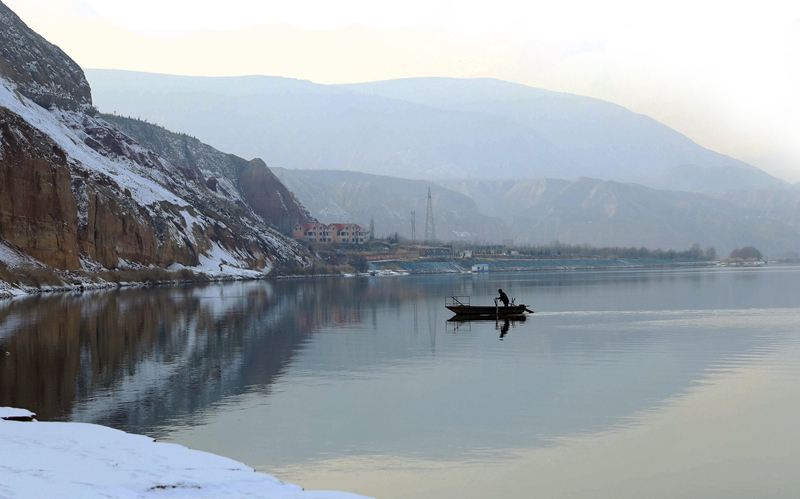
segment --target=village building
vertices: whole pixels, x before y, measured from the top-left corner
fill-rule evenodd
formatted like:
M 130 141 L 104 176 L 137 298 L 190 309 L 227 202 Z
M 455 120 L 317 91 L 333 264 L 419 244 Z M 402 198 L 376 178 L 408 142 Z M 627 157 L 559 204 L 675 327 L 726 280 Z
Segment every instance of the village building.
M 360 244 L 364 242 L 364 234 L 361 227 L 357 224 L 349 223 L 335 223 L 328 225 L 328 231 L 332 240 L 332 242 L 337 243 Z
M 327 225 L 320 223 L 298 223 L 293 228 L 292 234 L 295 239 L 308 242 L 318 242 L 356 244 L 363 244 L 365 235 L 362 228 L 358 224 L 350 223 L 335 223 Z
M 299 240 L 310 242 L 331 242 L 326 225 L 318 222 L 316 223 L 298 223 L 293 228 L 293 238 Z

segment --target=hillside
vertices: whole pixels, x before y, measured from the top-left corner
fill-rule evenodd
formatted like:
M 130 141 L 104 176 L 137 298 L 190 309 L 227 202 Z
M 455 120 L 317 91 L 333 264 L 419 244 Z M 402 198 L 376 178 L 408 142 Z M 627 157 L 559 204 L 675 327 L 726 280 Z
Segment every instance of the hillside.
M 407 238 L 411 237 L 410 211 L 416 211 L 416 236 L 419 241 L 424 237 L 427 189 L 431 187 L 437 236 L 446 241 L 486 242 L 496 244 L 509 237 L 519 244 L 547 244 L 557 239 L 565 243 L 686 250 L 696 242 L 704 248 L 712 246 L 722 255 L 737 247 L 754 245 L 769 255 L 777 256 L 800 248 L 800 237 L 796 219 L 797 197 L 794 191 L 746 191 L 719 193 L 716 198 L 708 194 L 657 190 L 640 185 L 586 178 L 569 181 L 556 179 L 441 181 L 435 183 L 352 172 L 324 170 L 289 170 L 276 168 L 275 173 L 294 192 L 315 217 L 324 222 L 351 220 L 366 226 L 374 216 L 377 237 L 396 233 Z
M 242 273 L 267 271 L 275 263 L 309 264 L 317 257 L 269 225 L 248 202 L 248 197 L 238 185 L 239 180 L 208 164 L 185 165 L 160 156 L 97 115 L 92 108 L 91 92 L 80 68 L 62 52 L 29 29 L 13 12 L 0 2 L 0 32 L 2 47 L 0 62 L 0 176 L 4 187 L 0 196 L 0 236 L 4 236 L 2 253 L 10 255 L 26 254 L 44 264 L 66 271 L 155 266 L 191 267 L 210 273 Z M 7 268 L 31 263 L 16 257 L 3 263 Z M 267 178 L 266 166 L 254 160 L 247 165 L 261 171 Z
M 566 164 L 572 165 L 572 169 L 528 172 L 520 172 L 509 177 L 552 177 L 570 179 L 582 176 L 644 184 L 659 188 L 678 190 L 717 190 L 728 185 L 745 186 L 782 187 L 785 183 L 748 164 L 701 147 L 685 136 L 646 116 L 631 112 L 621 106 L 593 98 L 529 87 L 524 85 L 491 79 L 412 78 L 396 80 L 346 85 L 344 87 L 360 93 L 421 104 L 445 111 L 465 112 L 507 118 L 532 130 L 555 148 L 559 159 Z
M 537 244 L 548 243 L 556 239 L 571 244 L 588 243 L 595 246 L 633 246 L 637 247 L 685 249 L 697 242 L 703 247 L 714 246 L 720 254 L 745 245 L 755 245 L 771 255 L 777 255 L 800 248 L 800 232 L 789 210 L 773 209 L 774 216 L 765 217 L 765 209 L 757 202 L 758 196 L 750 202 L 737 201 L 732 193 L 720 193 L 717 198 L 708 194 L 658 190 L 640 185 L 587 178 L 574 180 L 542 179 L 511 181 L 458 181 L 440 182 L 443 186 L 461 193 L 475 200 L 482 213 L 502 217 L 512 229 L 512 235 L 517 241 Z M 772 191 L 772 198 L 764 192 L 764 197 L 784 201 L 788 206 L 795 201 L 791 191 Z
M 779 221 L 795 228 L 800 232 L 800 189 L 790 189 L 788 190 L 735 190 L 710 193 L 711 196 L 752 212 L 756 216 L 769 220 Z
M 144 146 L 153 151 L 190 176 L 197 178 L 206 178 L 206 186 L 213 191 L 220 189 L 224 194 L 226 187 L 225 182 L 231 182 L 227 189 L 240 191 L 246 204 L 259 216 L 269 223 L 277 227 L 285 234 L 290 234 L 293 226 L 299 222 L 309 222 L 314 220 L 295 196 L 273 173 L 262 160 L 257 158 L 249 161 L 232 154 L 226 154 L 185 134 L 177 134 L 158 126 L 138 120 L 112 115 L 101 115 L 104 120 L 111 123 Z
M 276 168 L 275 173 L 302 201 L 316 218 L 325 223 L 353 221 L 368 230 L 370 221 L 374 219 L 376 236 L 380 238 L 396 234 L 411 239 L 411 212 L 415 211 L 416 233 L 417 242 L 424 240 L 428 187 L 431 191 L 436 235 L 439 240 L 446 241 L 459 240 L 473 242 L 498 241 L 505 237 L 508 230 L 499 219 L 481 214 L 473 199 L 430 182 L 396 178 L 355 172 L 328 170 L 291 170 Z
M 187 77 L 109 70 L 87 70 L 99 108 L 106 112 L 139 117 L 194 136 L 216 147 L 246 157 L 259 156 L 275 167 L 346 170 L 399 177 L 428 179 L 471 178 L 513 179 L 547 177 L 573 179 L 583 176 L 636 183 L 676 190 L 706 190 L 762 188 L 785 188 L 788 184 L 738 160 L 704 149 L 683 135 L 647 117 L 600 100 L 488 79 L 423 78 L 348 85 L 322 85 L 300 80 L 262 76 L 226 78 Z

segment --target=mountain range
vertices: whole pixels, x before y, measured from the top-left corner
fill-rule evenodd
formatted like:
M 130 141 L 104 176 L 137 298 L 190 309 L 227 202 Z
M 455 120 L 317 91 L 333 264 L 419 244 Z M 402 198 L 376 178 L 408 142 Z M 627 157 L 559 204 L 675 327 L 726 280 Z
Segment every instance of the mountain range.
M 277 77 L 199 78 L 99 70 L 88 71 L 93 88 L 75 61 L 27 27 L 13 12 L 0 2 L 0 261 L 4 267 L 47 265 L 66 271 L 156 266 L 253 275 L 277 264 L 308 265 L 318 260 L 316 252 L 284 235 L 298 221 L 374 223 L 377 236 L 404 236 L 424 239 L 428 190 L 431 194 L 437 239 L 492 244 L 510 238 L 521 244 L 564 243 L 684 249 L 696 243 L 725 253 L 738 246 L 753 245 L 772 257 L 800 248 L 800 190 L 745 163 L 708 150 L 651 119 L 606 102 L 487 79 L 467 80 L 428 78 L 347 85 L 323 85 Z
M 411 210 L 415 212 L 416 240 L 424 239 L 427 193 L 430 188 L 436 234 L 440 240 L 496 244 L 507 238 L 521 245 L 548 244 L 555 240 L 576 245 L 644 247 L 682 250 L 697 243 L 704 247 L 715 247 L 722 255 L 745 245 L 755 245 L 771 255 L 780 255 L 800 248 L 800 192 L 784 190 L 725 191 L 713 193 L 699 193 L 659 190 L 636 184 L 602 180 L 583 177 L 572 181 L 556 179 L 421 181 L 345 171 L 321 170 L 293 170 L 274 168 L 275 174 L 292 190 L 315 217 L 324 222 L 347 219 L 366 225 L 373 216 L 377 236 L 397 234 L 411 239 Z
M 571 179 L 586 177 L 637 183 L 656 188 L 691 191 L 789 187 L 787 183 L 743 162 L 703 148 L 681 134 L 650 118 L 601 100 L 488 79 L 419 78 L 346 85 L 321 85 L 307 81 L 264 76 L 206 78 L 91 69 L 86 72 L 93 85 L 97 105 L 105 112 L 143 118 L 173 130 L 188 133 L 213 146 L 245 157 L 260 156 L 272 166 L 288 168 L 346 170 L 405 178 L 432 180 L 456 178 L 508 179 L 545 177 Z

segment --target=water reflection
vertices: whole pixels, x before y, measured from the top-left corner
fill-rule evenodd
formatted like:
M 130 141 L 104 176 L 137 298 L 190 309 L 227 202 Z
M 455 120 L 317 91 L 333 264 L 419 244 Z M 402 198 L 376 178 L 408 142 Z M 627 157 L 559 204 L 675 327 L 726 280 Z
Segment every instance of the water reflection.
M 516 274 L 414 276 L 397 278 L 309 279 L 140 289 L 44 296 L 0 304 L 0 405 L 27 407 L 44 419 L 96 422 L 223 454 L 264 469 L 314 469 L 315 463 L 378 459 L 384 462 L 482 462 L 552 446 L 562 438 L 605 431 L 629 424 L 631 416 L 652 410 L 667 400 L 682 397 L 713 375 L 751 366 L 780 351 L 796 351 L 800 321 L 799 269 L 729 269 L 567 272 Z M 490 302 L 499 287 L 538 311 L 524 321 L 448 321 L 452 314 L 444 308 L 444 296 L 471 295 L 474 303 Z M 788 378 L 797 385 L 797 366 L 790 365 Z
M 480 325 L 490 323 L 494 324 L 494 329 L 500 332 L 499 340 L 502 340 L 508 333 L 512 326 L 516 327 L 517 323 L 523 323 L 528 319 L 525 315 L 511 317 L 488 319 L 460 316 L 454 316 L 447 320 L 446 327 L 447 331 L 455 333 L 462 331 L 472 331 L 472 324 Z
M 367 292 L 363 281 L 328 280 L 311 285 L 306 281 L 284 285 L 277 295 L 269 283 L 239 283 L 208 286 L 134 289 L 78 294 L 42 295 L 15 303 L 5 303 L 0 314 L 0 349 L 9 354 L 0 357 L 0 404 L 30 408 L 44 420 L 72 420 L 96 422 L 124 429 L 160 435 L 159 429 L 175 420 L 190 421 L 226 395 L 241 393 L 251 388 L 267 391 L 295 354 L 307 334 L 320 327 L 337 327 L 366 320 L 359 295 Z

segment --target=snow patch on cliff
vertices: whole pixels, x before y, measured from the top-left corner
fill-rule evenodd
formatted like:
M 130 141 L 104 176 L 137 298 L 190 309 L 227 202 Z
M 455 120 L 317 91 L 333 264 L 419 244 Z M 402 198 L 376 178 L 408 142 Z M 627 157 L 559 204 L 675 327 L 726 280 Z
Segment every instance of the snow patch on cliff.
M 0 105 L 19 115 L 31 125 L 47 135 L 67 154 L 69 162 L 103 174 L 111 178 L 123 189 L 128 189 L 139 204 L 146 206 L 164 200 L 180 206 L 185 204 L 182 200 L 163 187 L 154 179 L 146 177 L 138 166 L 128 159 L 122 157 L 112 159 L 101 155 L 84 144 L 85 134 L 81 132 L 76 122 L 86 116 L 81 113 L 59 110 L 48 111 L 19 94 L 10 83 L 0 79 Z M 147 172 L 152 176 L 156 172 Z M 65 121 L 69 126 L 65 125 L 61 120 Z

